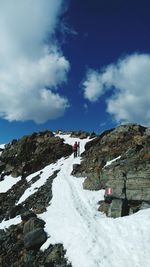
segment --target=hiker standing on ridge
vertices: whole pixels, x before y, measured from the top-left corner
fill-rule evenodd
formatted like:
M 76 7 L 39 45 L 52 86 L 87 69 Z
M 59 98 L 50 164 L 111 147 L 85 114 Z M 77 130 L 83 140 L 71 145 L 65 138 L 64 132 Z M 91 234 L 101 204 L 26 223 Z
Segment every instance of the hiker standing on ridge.
M 78 156 L 77 155 L 78 146 L 77 142 L 75 142 L 72 148 L 73 148 L 74 158 Z
M 77 155 L 79 158 L 80 154 L 80 142 L 78 142 L 77 145 Z

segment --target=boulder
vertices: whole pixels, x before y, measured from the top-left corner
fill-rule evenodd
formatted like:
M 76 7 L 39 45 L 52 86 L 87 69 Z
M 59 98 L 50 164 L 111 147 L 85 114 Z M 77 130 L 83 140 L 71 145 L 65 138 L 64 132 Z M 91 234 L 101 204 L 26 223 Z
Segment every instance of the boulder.
M 0 266 L 5 267 L 10 267 L 8 266 L 15 267 L 48 267 L 53 265 L 54 267 L 58 266 L 67 267 L 71 267 L 66 258 L 65 257 L 65 251 L 61 244 L 54 245 L 50 245 L 45 251 L 40 251 L 40 245 L 46 240 L 45 235 L 42 228 L 37 228 L 27 234 L 25 240 L 24 239 L 24 235 L 22 235 L 23 229 L 23 222 L 18 225 L 13 225 L 4 231 L 5 230 L 0 230 Z M 26 242 L 26 247 L 25 249 L 24 242 Z
M 21 217 L 22 221 L 26 221 L 25 222 L 29 220 L 31 218 L 36 218 L 37 217 L 35 213 L 31 211 L 27 211 L 23 213 L 22 212 Z
M 28 233 L 33 231 L 37 228 L 44 228 L 45 223 L 44 221 L 40 219 L 35 217 L 31 217 L 24 225 L 23 229 L 23 233 L 24 235 L 28 234 Z
M 42 228 L 38 228 L 34 230 L 27 233 L 24 237 L 24 245 L 26 249 L 31 249 L 31 248 L 33 249 L 38 248 L 43 245 L 42 244 L 46 242 L 47 238 L 47 236 L 43 229 Z
M 60 250 L 58 246 L 54 246 L 56 247 L 51 251 L 50 252 L 47 256 L 45 263 L 48 264 L 52 264 L 56 262 L 57 262 L 57 261 L 60 257 Z
M 101 183 L 99 178 L 97 175 L 93 180 L 92 174 L 91 176 L 85 179 L 83 183 L 83 188 L 87 190 L 100 190 L 101 188 Z
M 109 203 L 107 203 L 103 201 L 102 202 L 99 207 L 98 210 L 99 211 L 106 214 L 108 216 Z
M 47 236 L 43 229 L 45 224 L 46 223 L 42 220 L 38 218 L 34 217 L 29 217 L 29 220 L 26 222 L 25 223 L 23 227 L 24 243 L 25 248 L 30 249 L 34 249 L 38 248 L 46 241 L 47 237 Z M 25 218 L 28 218 L 28 216 L 25 216 Z
M 72 173 L 71 174 L 73 175 L 77 172 L 79 172 L 80 166 L 80 164 L 73 164 L 72 168 L 73 167 Z

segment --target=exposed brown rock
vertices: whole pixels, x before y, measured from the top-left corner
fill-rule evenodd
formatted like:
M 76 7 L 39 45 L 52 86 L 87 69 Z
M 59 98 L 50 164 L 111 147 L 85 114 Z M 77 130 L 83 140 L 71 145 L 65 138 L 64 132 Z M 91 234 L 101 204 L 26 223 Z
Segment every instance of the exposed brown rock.
M 122 125 L 117 128 L 105 132 L 90 142 L 86 144 L 86 149 L 82 156 L 83 156 L 83 160 L 80 166 L 74 171 L 74 175 L 78 177 L 83 175 L 87 177 L 83 184 L 84 189 L 93 190 L 98 190 L 102 188 L 106 188 L 111 187 L 113 191 L 111 198 L 111 202 L 108 210 L 106 212 L 106 207 L 108 207 L 107 196 L 105 201 L 99 210 L 103 210 L 109 216 L 115 217 L 127 215 L 140 209 L 144 206 L 149 206 L 150 200 L 150 158 L 149 154 L 150 148 L 150 133 L 149 128 L 134 124 L 129 124 L 127 125 Z M 111 165 L 105 167 L 106 162 L 118 158 L 116 157 L 121 156 L 118 160 L 114 161 Z
M 45 132 L 35 133 L 30 136 L 26 136 L 19 140 L 11 143 L 6 146 L 2 153 L 1 158 L 0 167 L 1 165 L 0 171 L 2 171 L 5 173 L 3 175 L 7 173 L 11 174 L 15 177 L 20 176 L 20 175 L 25 177 L 31 173 L 35 172 L 41 169 L 47 165 L 52 163 L 64 156 L 68 156 L 72 153 L 72 149 L 70 145 L 64 143 L 63 139 L 59 138 L 60 137 L 55 137 L 53 133 L 49 131 L 43 131 Z

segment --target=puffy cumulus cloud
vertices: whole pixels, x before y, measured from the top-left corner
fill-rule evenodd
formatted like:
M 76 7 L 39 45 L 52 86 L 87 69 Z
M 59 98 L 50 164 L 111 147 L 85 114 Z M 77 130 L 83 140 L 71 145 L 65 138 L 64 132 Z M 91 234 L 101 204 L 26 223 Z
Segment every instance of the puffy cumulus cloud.
M 26 120 L 33 120 L 38 123 L 45 122 L 46 120 L 55 118 L 63 115 L 66 109 L 69 105 L 68 100 L 64 97 L 58 94 L 56 91 L 63 83 L 67 81 L 67 74 L 70 67 L 69 63 L 58 48 L 55 41 L 54 33 L 59 21 L 59 17 L 62 10 L 62 4 L 63 0 L 25 0 L 16 0 L 12 1 L 8 0 L 0 0 L 0 40 L 1 38 L 0 52 L 0 117 L 10 121 L 17 120 L 23 121 Z
M 86 79 L 83 83 L 84 91 L 84 96 L 85 98 L 90 100 L 91 102 L 95 102 L 104 92 L 103 84 L 102 84 L 100 75 L 99 74 L 99 73 L 93 70 L 88 70 L 87 77 L 86 75 Z
M 107 112 L 111 114 L 118 123 L 122 122 L 124 123 L 129 122 L 133 122 L 140 123 L 146 125 L 150 124 L 150 65 L 150 54 L 134 54 L 120 59 L 116 64 L 112 64 L 105 67 L 101 72 L 95 71 L 91 71 L 87 73 L 87 77 L 83 84 L 84 90 L 84 97 L 91 101 L 97 101 L 106 91 L 111 90 L 111 96 L 106 99 L 107 107 Z

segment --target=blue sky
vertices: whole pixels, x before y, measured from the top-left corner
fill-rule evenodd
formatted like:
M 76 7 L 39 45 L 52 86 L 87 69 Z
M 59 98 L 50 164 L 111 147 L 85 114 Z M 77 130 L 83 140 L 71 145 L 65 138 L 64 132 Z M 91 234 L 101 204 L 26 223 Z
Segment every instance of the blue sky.
M 0 67 L 0 143 L 4 143 L 27 134 L 47 129 L 54 130 L 60 129 L 65 130 L 84 130 L 99 133 L 106 129 L 114 127 L 122 123 L 139 123 L 143 125 L 150 125 L 150 18 L 149 14 L 150 4 L 148 0 L 139 1 L 119 0 L 110 1 L 106 0 L 89 0 L 85 1 L 79 0 L 64 1 L 60 0 L 25 0 L 14 0 L 13 4 L 8 0 L 0 2 L 0 33 L 1 39 L 0 56 L 1 60 Z

